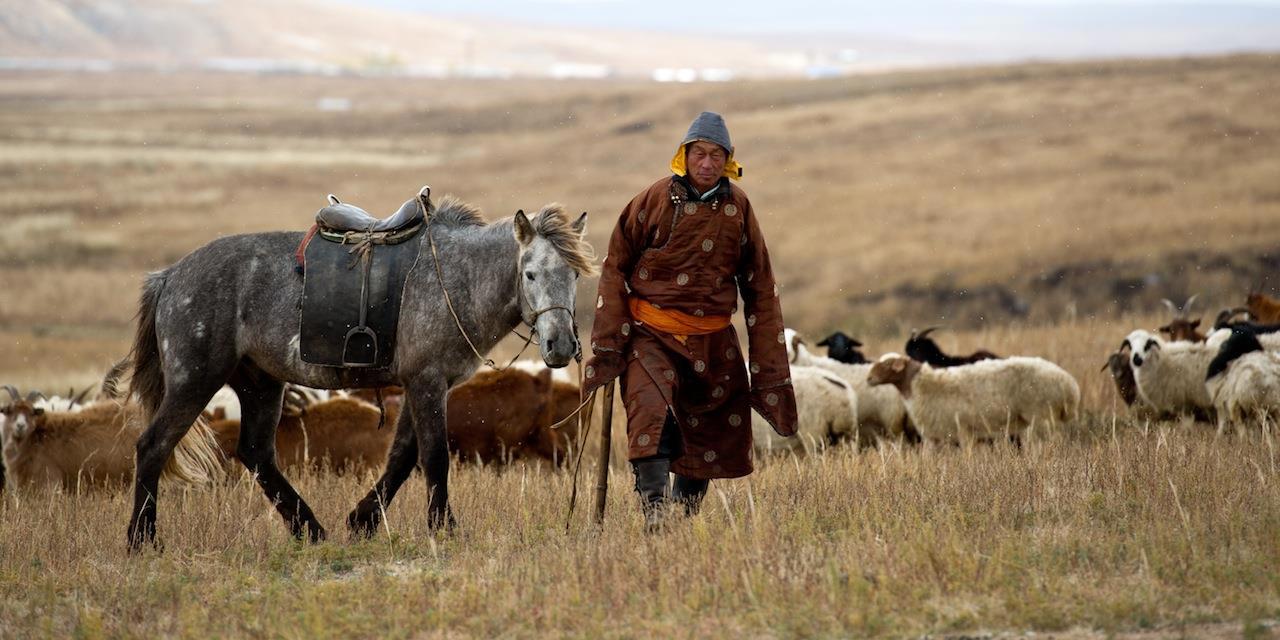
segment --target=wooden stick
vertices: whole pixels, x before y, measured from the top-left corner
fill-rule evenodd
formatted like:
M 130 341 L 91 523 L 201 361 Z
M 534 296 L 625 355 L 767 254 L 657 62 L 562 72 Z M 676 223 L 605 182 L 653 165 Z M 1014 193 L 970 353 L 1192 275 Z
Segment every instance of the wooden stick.
M 595 524 L 599 526 L 603 524 L 608 488 L 608 475 L 610 458 L 612 418 L 615 383 L 611 381 L 605 385 L 602 406 L 602 427 L 600 437 L 600 452 L 597 472 L 596 497 L 594 520 Z

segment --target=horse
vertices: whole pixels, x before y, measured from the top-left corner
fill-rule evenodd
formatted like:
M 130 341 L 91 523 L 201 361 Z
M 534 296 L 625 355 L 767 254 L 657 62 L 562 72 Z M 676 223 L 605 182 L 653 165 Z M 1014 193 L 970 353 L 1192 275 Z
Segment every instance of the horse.
M 521 210 L 509 219 L 488 223 L 477 207 L 446 195 L 437 207 L 424 194 L 425 225 L 411 242 L 421 242 L 421 258 L 406 278 L 391 366 L 384 369 L 315 366 L 301 361 L 298 318 L 304 281 L 295 272 L 294 251 L 304 235 L 299 232 L 268 232 L 223 237 L 198 248 L 169 267 L 148 275 L 143 284 L 132 351 L 135 368 L 131 389 L 145 408 L 150 424 L 137 443 L 134 501 L 126 539 L 131 553 L 156 542 L 158 479 L 168 455 L 217 390 L 227 383 L 241 402 L 241 430 L 236 453 L 280 514 L 295 539 L 319 542 L 328 534 L 276 464 L 275 437 L 286 382 L 327 389 L 404 386 L 408 410 L 399 412 L 395 438 L 381 477 L 347 517 L 348 529 L 359 538 L 375 534 L 383 511 L 415 467 L 423 468 L 428 492 L 427 523 L 432 530 L 453 528 L 456 522 L 448 501 L 449 456 L 445 429 L 446 393 L 476 371 L 484 354 L 522 322 L 537 336 L 542 359 L 551 368 L 561 368 L 581 352 L 574 315 L 578 277 L 597 273 L 592 249 L 585 239 L 587 214 L 572 220 L 559 204 L 549 204 L 531 218 Z

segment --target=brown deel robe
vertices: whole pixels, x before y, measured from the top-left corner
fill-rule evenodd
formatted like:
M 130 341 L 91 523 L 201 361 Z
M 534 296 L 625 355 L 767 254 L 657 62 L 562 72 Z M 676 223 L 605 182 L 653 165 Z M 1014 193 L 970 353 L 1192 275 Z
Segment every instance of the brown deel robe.
M 740 477 L 752 472 L 750 408 L 760 413 L 780 435 L 795 434 L 797 413 L 784 342 L 782 312 L 766 246 L 746 193 L 732 184 L 707 201 L 694 200 L 675 176 L 659 180 L 632 200 L 623 211 L 612 235 L 600 280 L 591 345 L 594 355 L 585 368 L 587 393 L 620 376 L 621 392 L 628 418 L 629 456 L 632 460 L 656 455 L 665 418 L 670 409 L 681 430 L 684 451 L 672 460 L 672 472 L 699 479 Z M 732 325 L 711 334 L 689 336 L 685 342 L 632 320 L 627 297 L 638 296 L 662 309 L 672 309 L 700 317 L 733 315 L 741 291 L 749 340 L 750 381 L 736 331 Z

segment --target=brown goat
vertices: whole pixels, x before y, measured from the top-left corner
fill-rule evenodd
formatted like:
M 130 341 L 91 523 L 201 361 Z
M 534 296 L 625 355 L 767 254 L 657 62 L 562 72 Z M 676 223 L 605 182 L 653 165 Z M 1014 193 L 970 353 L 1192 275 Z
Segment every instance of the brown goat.
M 1266 294 L 1258 292 L 1252 292 L 1247 295 L 1246 306 L 1255 323 L 1267 324 L 1280 322 L 1280 301 Z
M 0 409 L 4 419 L 0 426 L 5 470 L 10 482 L 20 487 L 55 486 L 68 490 L 86 486 L 117 485 L 130 479 L 133 473 L 135 445 L 145 426 L 142 409 L 136 403 L 97 402 L 75 413 L 47 411 L 33 405 L 30 397 L 23 399 L 10 387 L 6 387 L 15 400 Z M 220 479 L 221 469 L 211 435 L 203 421 L 198 421 L 179 443 L 165 469 L 165 475 L 187 484 L 206 484 Z
M 567 417 L 579 404 L 577 385 L 554 381 L 551 369 L 544 369 L 535 375 L 515 368 L 498 371 L 483 371 L 450 392 L 447 405 L 447 420 L 450 449 L 462 459 L 485 463 L 522 459 L 542 459 L 558 465 L 563 463 L 577 434 L 576 421 L 571 421 L 558 429 L 549 429 L 551 425 Z
M 310 405 L 302 415 L 282 415 L 276 434 L 277 462 L 283 469 L 311 465 L 315 468 L 334 471 L 377 469 L 385 460 L 395 433 L 395 421 L 400 413 L 401 402 L 399 397 L 386 399 L 387 425 L 378 429 L 379 409 L 358 399 L 338 397 Z M 240 426 L 239 420 L 215 420 L 212 425 L 220 448 L 228 460 L 235 460 Z
M 554 430 L 549 426 L 567 417 L 579 405 L 577 386 L 553 380 L 549 368 L 535 375 L 515 368 L 498 371 L 482 371 L 450 392 L 447 404 L 447 425 L 450 450 L 463 460 L 487 463 L 523 459 L 545 460 L 562 464 L 578 431 L 574 421 Z M 382 389 L 388 424 L 378 430 L 379 409 L 359 398 L 374 395 L 366 390 L 353 393 L 353 397 L 336 398 L 310 405 L 301 415 L 283 415 L 277 430 L 277 460 L 282 467 L 294 467 L 309 463 L 330 471 L 357 468 L 373 469 L 385 461 L 403 401 L 402 389 L 390 387 Z M 212 425 L 226 458 L 234 460 L 240 422 L 233 420 L 217 420 Z
M 1180 308 L 1168 299 L 1162 299 L 1162 303 L 1168 308 L 1173 316 L 1169 323 L 1157 329 L 1167 335 L 1171 341 L 1205 342 L 1207 336 L 1198 329 L 1201 322 L 1201 318 L 1190 319 L 1189 312 L 1199 294 L 1193 294 Z

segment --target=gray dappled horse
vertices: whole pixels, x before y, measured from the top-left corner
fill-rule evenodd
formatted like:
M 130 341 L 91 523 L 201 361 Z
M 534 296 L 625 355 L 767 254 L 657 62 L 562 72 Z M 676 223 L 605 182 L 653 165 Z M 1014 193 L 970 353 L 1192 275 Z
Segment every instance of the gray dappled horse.
M 375 534 L 384 510 L 416 465 L 424 469 L 429 496 L 428 525 L 448 528 L 454 521 L 448 502 L 448 461 L 445 416 L 446 392 L 471 376 L 480 364 L 459 330 L 459 322 L 482 355 L 523 321 L 535 329 L 544 361 L 551 367 L 564 367 L 579 349 L 572 316 L 578 275 L 594 273 L 592 249 L 584 240 L 586 213 L 571 221 L 559 205 L 549 205 L 531 218 L 518 211 L 513 218 L 488 224 L 475 208 L 446 195 L 413 242 L 423 242 L 419 262 L 406 281 L 393 362 L 388 369 L 345 369 L 310 365 L 300 361 L 299 314 L 303 282 L 294 270 L 293 254 L 304 234 L 284 231 L 223 237 L 199 248 L 166 269 L 149 275 L 143 287 L 133 352 L 135 367 L 133 387 L 152 421 L 137 445 L 134 505 L 127 537 L 130 551 L 155 541 L 159 475 L 175 446 L 221 385 L 229 384 L 241 400 L 242 412 L 238 457 L 256 479 L 296 537 L 319 541 L 326 531 L 277 466 L 274 445 L 285 381 L 325 389 L 404 385 L 408 410 L 401 412 L 384 474 L 348 517 L 348 525 L 357 536 Z M 444 283 L 459 318 L 456 323 L 448 310 L 431 257 L 429 233 L 438 251 Z

